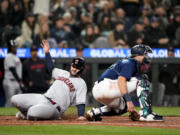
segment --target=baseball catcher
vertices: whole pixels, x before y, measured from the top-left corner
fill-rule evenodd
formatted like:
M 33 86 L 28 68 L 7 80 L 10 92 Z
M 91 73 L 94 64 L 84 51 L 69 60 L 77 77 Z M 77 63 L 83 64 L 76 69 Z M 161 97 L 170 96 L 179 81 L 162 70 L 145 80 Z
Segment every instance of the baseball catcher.
M 125 113 L 128 111 L 130 114 L 130 118 L 134 121 L 138 120 L 141 121 L 163 121 L 163 117 L 154 113 L 152 110 L 151 103 L 151 99 L 149 90 L 150 90 L 148 81 L 146 77 L 146 76 L 140 74 L 140 65 L 150 63 L 151 60 L 147 53 L 152 53 L 152 49 L 149 46 L 140 44 L 141 45 L 136 45 L 131 48 L 131 56 L 128 58 L 123 59 L 118 61 L 107 69 L 98 79 L 95 83 L 92 92 L 93 95 L 96 100 L 104 105 L 103 107 L 95 108 L 93 108 L 86 113 L 86 118 L 91 121 L 97 121 L 102 119 L 101 116 L 107 116 L 120 115 Z M 129 94 L 130 92 L 134 91 L 137 90 L 137 95 L 139 99 L 141 109 L 139 113 L 135 110 L 133 103 Z

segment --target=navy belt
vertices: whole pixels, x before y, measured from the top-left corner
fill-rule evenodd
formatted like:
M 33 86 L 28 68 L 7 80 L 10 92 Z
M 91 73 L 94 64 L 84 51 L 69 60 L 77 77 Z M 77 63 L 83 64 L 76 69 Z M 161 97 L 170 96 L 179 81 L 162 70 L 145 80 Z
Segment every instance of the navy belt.
M 49 100 L 49 102 L 53 105 L 58 104 L 50 98 L 46 96 L 44 97 Z M 60 113 L 61 109 L 60 106 L 57 106 L 56 108 Z
M 99 83 L 105 79 L 103 77 L 103 79 L 96 81 Z

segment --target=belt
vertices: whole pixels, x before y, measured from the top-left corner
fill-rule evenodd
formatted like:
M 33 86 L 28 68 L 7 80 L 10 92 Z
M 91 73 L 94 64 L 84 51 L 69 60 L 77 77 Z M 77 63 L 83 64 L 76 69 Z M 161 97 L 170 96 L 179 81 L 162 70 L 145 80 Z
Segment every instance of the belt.
M 99 83 L 105 79 L 103 77 L 103 79 L 96 81 Z
M 46 96 L 44 97 L 49 100 L 49 102 L 53 105 L 57 105 L 57 103 L 50 98 Z M 60 106 L 56 106 L 56 108 L 60 113 L 61 110 Z

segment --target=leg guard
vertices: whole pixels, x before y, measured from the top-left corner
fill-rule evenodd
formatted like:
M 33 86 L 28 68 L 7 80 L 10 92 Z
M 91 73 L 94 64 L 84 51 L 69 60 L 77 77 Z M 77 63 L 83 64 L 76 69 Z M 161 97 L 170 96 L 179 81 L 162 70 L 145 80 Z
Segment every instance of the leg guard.
M 156 114 L 153 112 L 152 111 L 151 97 L 150 88 L 150 84 L 146 78 L 141 79 L 143 80 L 139 80 L 137 87 L 137 97 L 138 95 L 141 110 L 140 113 L 140 121 L 163 121 L 163 116 Z
M 150 90 L 150 89 L 149 85 L 150 86 L 148 81 L 143 79 L 144 80 L 139 80 L 137 88 L 137 95 L 139 99 L 140 107 L 143 112 L 143 115 L 146 116 L 149 114 L 153 113 L 152 112 L 151 96 L 151 94 L 149 90 Z

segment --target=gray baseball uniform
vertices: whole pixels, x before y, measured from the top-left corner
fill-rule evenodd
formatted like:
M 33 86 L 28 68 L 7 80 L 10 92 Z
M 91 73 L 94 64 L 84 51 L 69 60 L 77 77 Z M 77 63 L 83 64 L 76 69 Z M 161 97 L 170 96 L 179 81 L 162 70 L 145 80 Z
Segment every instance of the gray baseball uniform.
M 31 119 L 31 117 L 33 117 L 39 119 L 58 119 L 60 115 L 64 113 L 70 105 L 71 105 L 75 103 L 77 105 L 81 104 L 85 104 L 86 99 L 87 87 L 85 82 L 82 78 L 74 77 L 70 76 L 70 72 L 60 69 L 54 68 L 52 74 L 52 76 L 55 80 L 51 87 L 48 90 L 44 95 L 40 94 L 21 94 L 13 96 L 11 100 L 13 105 L 17 107 L 22 113 L 26 115 L 27 113 L 27 119 Z
M 14 76 L 10 70 L 9 69 L 10 67 L 14 67 L 16 70 L 17 74 L 20 79 L 22 78 L 22 65 L 20 60 L 16 55 L 12 53 L 8 53 L 5 59 L 4 60 L 4 67 L 5 73 L 3 82 L 3 86 L 5 91 L 6 99 L 6 106 L 10 106 L 11 105 L 10 100 L 11 97 L 16 94 L 21 93 L 20 87 Z

